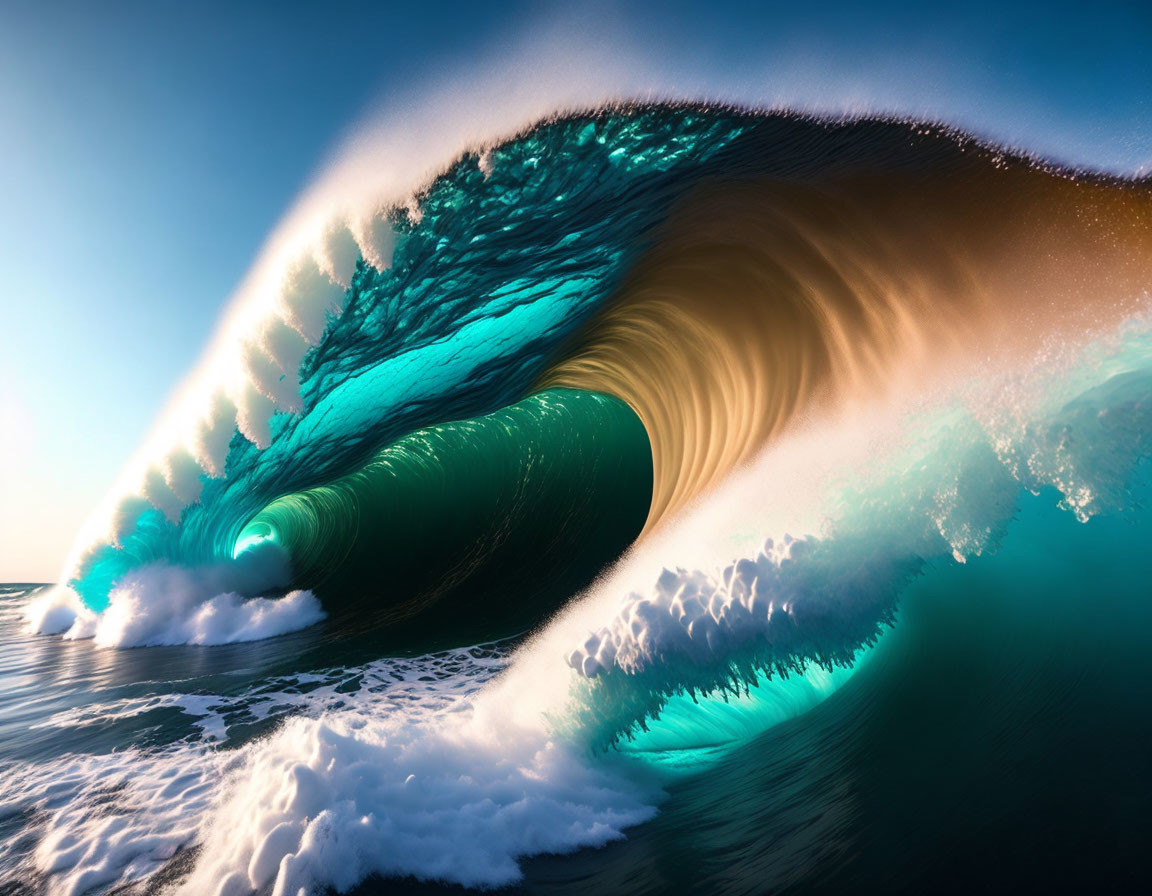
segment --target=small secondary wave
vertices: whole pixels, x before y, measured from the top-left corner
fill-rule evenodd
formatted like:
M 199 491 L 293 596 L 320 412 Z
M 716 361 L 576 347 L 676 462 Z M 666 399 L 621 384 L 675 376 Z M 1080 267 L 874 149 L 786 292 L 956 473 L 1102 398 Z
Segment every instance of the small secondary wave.
M 583 587 L 639 534 L 650 503 L 652 471 L 649 444 L 639 420 L 623 402 L 606 395 L 558 389 L 541 392 L 491 415 L 417 430 L 382 450 L 356 471 L 318 487 L 281 496 L 254 515 L 237 537 L 238 560 L 257 547 L 275 546 L 292 559 L 292 584 L 316 590 L 330 611 L 353 615 L 357 626 L 387 625 L 393 643 L 404 650 L 454 645 L 480 635 L 499 637 L 531 628 Z M 437 621 L 431 632 L 423 617 L 434 609 Z

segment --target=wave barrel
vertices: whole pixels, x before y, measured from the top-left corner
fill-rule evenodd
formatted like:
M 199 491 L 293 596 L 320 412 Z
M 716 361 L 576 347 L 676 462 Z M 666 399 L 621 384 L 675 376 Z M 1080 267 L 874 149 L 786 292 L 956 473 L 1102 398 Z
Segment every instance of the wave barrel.
M 236 554 L 271 539 L 291 557 L 294 586 L 314 589 L 331 615 L 354 614 L 358 619 L 427 643 L 421 632 L 447 644 L 461 630 L 473 637 L 494 637 L 521 631 L 549 614 L 624 551 L 644 526 L 652 493 L 652 456 L 643 424 L 623 401 L 603 394 L 566 389 L 541 392 L 493 414 L 416 430 L 378 452 L 361 469 L 320 486 L 288 494 L 271 502 L 248 522 L 236 540 Z M 434 624 L 424 617 L 435 610 Z

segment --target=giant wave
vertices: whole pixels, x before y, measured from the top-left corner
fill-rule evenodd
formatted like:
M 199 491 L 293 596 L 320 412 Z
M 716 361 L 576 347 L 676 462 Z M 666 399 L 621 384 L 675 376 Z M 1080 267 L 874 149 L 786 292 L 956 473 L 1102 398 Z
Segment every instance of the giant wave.
M 604 844 L 651 817 L 680 766 L 719 761 L 731 746 L 820 704 L 883 652 L 908 591 L 1020 541 L 1042 543 L 1045 527 L 1015 521 L 1036 500 L 1080 523 L 1088 542 L 1099 517 L 1143 520 L 1152 408 L 1152 339 L 1147 319 L 1152 270 L 1152 191 L 1147 183 L 1066 170 L 988 146 L 944 126 L 883 119 L 835 120 L 707 106 L 646 104 L 560 115 L 459 157 L 445 172 L 365 224 L 333 228 L 285 268 L 277 313 L 252 320 L 239 348 L 243 374 L 223 387 L 212 381 L 186 440 L 153 456 L 131 494 L 116 496 L 100 536 L 84 540 L 62 587 L 36 600 L 34 623 L 107 644 L 237 641 L 329 620 L 337 640 L 371 623 L 378 652 L 418 652 L 533 632 L 496 663 L 464 660 L 456 691 L 417 686 L 410 713 L 326 704 L 224 758 L 199 746 L 178 785 L 196 797 L 188 811 L 167 805 L 171 758 L 155 756 L 128 789 L 134 814 L 111 828 L 73 806 L 51 819 L 31 866 L 69 889 L 151 875 L 181 849 L 201 846 L 180 884 L 188 892 L 347 888 L 373 873 L 493 887 L 519 880 L 523 857 Z M 29 768 L 4 797 L 14 812 L 33 804 L 45 781 Z M 227 772 L 209 807 L 200 796 Z M 77 783 L 81 807 L 100 797 Z
M 498 543 L 539 527 L 531 513 L 508 514 L 515 490 L 550 492 L 521 499 L 574 522 L 573 536 L 559 550 L 572 569 L 552 594 L 535 597 L 537 620 L 593 578 L 640 530 L 626 518 L 596 546 L 586 536 L 606 507 L 646 503 L 645 454 L 651 449 L 652 487 L 645 532 L 707 492 L 797 419 L 941 377 L 978 349 L 993 366 L 1038 349 L 1040 340 L 1131 315 L 1148 281 L 1149 192 L 1146 185 L 1056 170 L 988 148 L 947 129 L 894 120 L 833 121 L 692 106 L 654 105 L 564 115 L 458 161 L 433 182 L 371 222 L 374 242 L 333 224 L 318 248 L 287 265 L 277 314 L 258 320 L 239 346 L 244 376 L 206 397 L 209 415 L 143 473 L 137 491 L 114 500 L 107 534 L 82 547 L 65 577 L 88 613 L 104 611 L 127 574 L 151 565 L 219 566 L 255 544 L 285 548 L 294 573 L 286 583 L 275 560 L 263 582 L 249 582 L 249 596 L 318 582 L 326 608 L 373 595 L 387 618 L 391 600 L 380 589 L 418 593 L 427 607 L 476 586 Z M 412 552 L 382 520 L 403 518 L 410 529 L 439 487 L 402 470 L 388 486 L 371 485 L 378 452 L 414 451 L 441 476 L 472 451 L 501 466 L 485 476 L 505 482 L 489 495 L 465 497 L 462 481 L 453 485 L 440 519 L 456 518 L 468 504 L 478 519 L 441 541 L 423 564 L 441 567 L 441 580 L 410 588 Z M 579 392 L 553 393 L 552 404 L 573 407 L 481 451 L 474 421 L 557 386 L 612 396 L 626 403 L 645 426 L 647 447 L 626 418 L 581 420 Z M 547 488 L 502 459 L 518 452 L 564 472 Z M 608 458 L 636 457 L 615 481 L 599 472 Z M 431 425 L 455 432 L 432 446 L 419 433 Z M 483 535 L 486 517 L 504 521 L 507 533 Z M 542 438 L 564 440 L 567 459 Z M 543 552 L 526 548 L 517 565 Z

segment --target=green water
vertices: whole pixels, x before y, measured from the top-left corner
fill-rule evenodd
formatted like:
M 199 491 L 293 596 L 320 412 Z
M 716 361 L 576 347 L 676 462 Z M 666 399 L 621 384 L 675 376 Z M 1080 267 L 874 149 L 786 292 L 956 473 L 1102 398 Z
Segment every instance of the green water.
M 544 618 L 622 552 L 642 529 L 651 500 L 652 462 L 647 436 L 639 419 L 622 401 L 606 395 L 566 389 L 544 391 L 490 415 L 419 429 L 384 448 L 359 470 L 322 486 L 281 496 L 254 516 L 237 539 L 237 551 L 269 538 L 289 551 L 297 587 L 314 589 L 330 614 L 353 614 L 420 639 L 420 646 L 455 644 L 462 630 L 473 640 L 513 634 Z

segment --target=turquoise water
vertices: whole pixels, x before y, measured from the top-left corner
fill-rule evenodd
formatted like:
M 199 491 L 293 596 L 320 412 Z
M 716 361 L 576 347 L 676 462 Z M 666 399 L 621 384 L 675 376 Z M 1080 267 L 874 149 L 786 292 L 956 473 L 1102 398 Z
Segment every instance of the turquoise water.
M 71 583 L 88 612 L 30 631 L 29 607 L 60 592 L 36 585 L 0 585 L 0 893 L 363 893 L 471 888 L 542 892 L 986 891 L 1135 889 L 1143 882 L 1152 782 L 1151 576 L 1152 332 L 1141 295 L 1101 297 L 1096 329 L 1052 326 L 1047 343 L 988 361 L 980 341 L 944 381 L 896 380 L 909 393 L 827 409 L 794 382 L 836 386 L 836 335 L 896 323 L 908 307 L 872 303 L 877 269 L 860 261 L 857 221 L 825 242 L 802 242 L 787 211 L 828 223 L 844 181 L 875 202 L 934 189 L 994 197 L 1002 175 L 1041 211 L 1054 191 L 1052 224 L 1076 217 L 1082 193 L 1112 214 L 1119 253 L 1147 241 L 1148 184 L 1068 179 L 983 150 L 960 135 L 896 122 L 827 122 L 725 109 L 647 106 L 559 118 L 459 162 L 386 218 L 398 238 L 390 269 L 358 261 L 341 310 L 299 361 L 299 410 L 270 412 L 266 445 L 232 428 L 222 476 L 196 471 L 201 493 L 173 514 L 136 497 L 124 503 L 119 534 L 96 542 Z M 692 266 L 683 269 L 665 223 L 737 208 L 730 196 L 767 202 L 782 247 L 818 258 L 807 266 L 761 252 L 746 279 L 728 278 L 744 256 L 693 243 Z M 654 246 L 685 279 L 792 287 L 788 316 L 740 316 L 741 298 L 701 308 L 645 280 Z M 680 448 L 686 481 L 723 456 L 717 488 L 685 498 L 681 516 L 650 518 L 668 458 Z M 633 364 L 601 378 L 629 389 L 542 388 L 554 367 L 617 353 Z M 730 335 L 746 354 L 668 359 L 671 328 Z M 787 406 L 798 410 L 745 453 L 725 454 L 739 415 Z M 910 347 L 897 336 L 864 345 L 874 372 Z M 984 220 L 943 218 L 969 250 L 996 242 L 966 235 Z M 958 305 L 966 327 L 989 326 L 976 307 Z M 762 235 L 733 214 L 739 246 Z M 925 333 L 952 319 L 929 303 Z M 900 267 L 882 286 L 907 285 L 918 272 Z M 961 289 L 978 267 L 940 278 Z M 665 302 L 676 314 L 629 317 Z M 838 247 L 849 261 L 820 265 Z
M 527 892 L 609 891 L 838 892 L 855 889 L 966 892 L 1071 891 L 1140 888 L 1146 880 L 1147 813 L 1152 797 L 1152 760 L 1147 749 L 1152 732 L 1152 657 L 1147 649 L 1152 571 L 1147 549 L 1152 529 L 1147 513 L 1079 523 L 1047 494 L 1025 496 L 1000 550 L 965 565 L 935 565 L 902 596 L 898 620 L 848 682 L 807 714 L 777 724 L 673 784 L 659 818 L 605 849 L 564 859 L 538 858 L 525 864 Z M 1144 507 L 1152 493 L 1146 478 L 1133 495 Z

